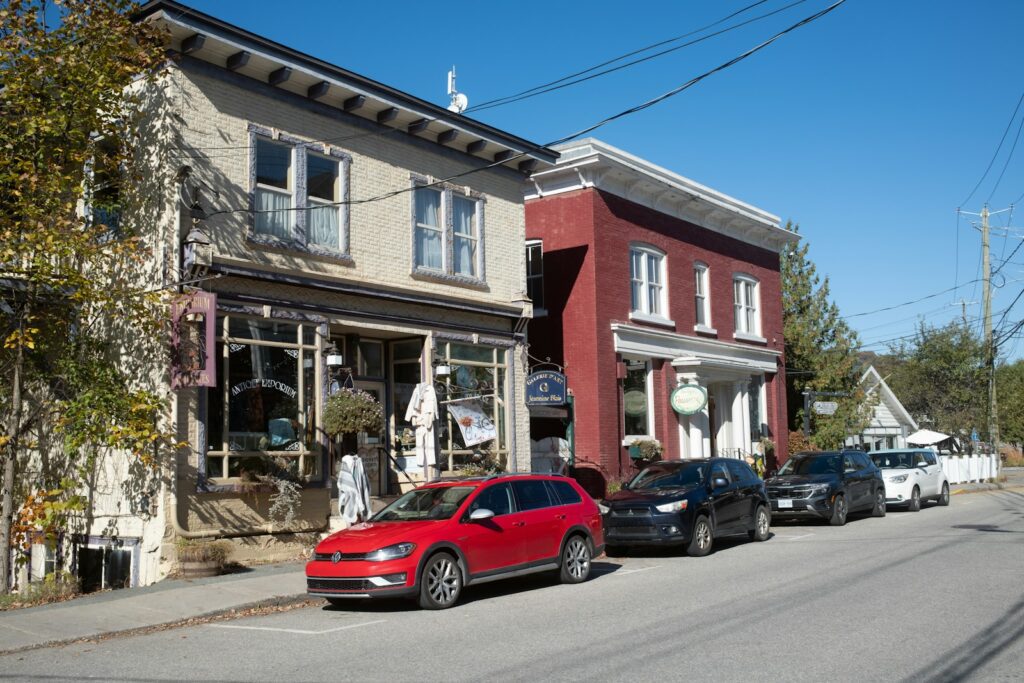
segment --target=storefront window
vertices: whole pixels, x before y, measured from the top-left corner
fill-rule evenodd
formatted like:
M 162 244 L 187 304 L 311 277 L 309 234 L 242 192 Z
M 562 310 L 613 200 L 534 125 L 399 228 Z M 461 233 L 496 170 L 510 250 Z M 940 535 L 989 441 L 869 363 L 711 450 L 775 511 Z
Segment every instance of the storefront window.
M 395 442 L 396 446 L 404 450 L 412 448 L 414 444 L 413 435 L 416 428 L 410 423 L 405 421 L 405 416 L 416 386 L 421 380 L 420 358 L 422 353 L 422 340 L 410 340 L 391 343 L 392 363 L 392 396 Z
M 205 473 L 212 479 L 255 477 L 279 469 L 306 480 L 319 480 L 320 472 L 316 435 L 316 402 L 317 372 L 314 325 L 232 316 L 218 318 L 218 384 L 209 394 L 207 421 L 209 434 Z
M 648 365 L 646 361 L 626 360 L 626 376 L 623 382 L 624 435 L 628 437 L 648 436 L 652 434 L 649 422 L 648 377 Z
M 507 353 L 505 349 L 482 345 L 451 343 L 438 343 L 437 358 L 447 361 L 452 370 L 439 388 L 439 401 L 466 399 L 466 403 L 477 402 L 481 412 L 494 427 L 496 438 L 483 443 L 466 445 L 461 429 L 451 411 L 443 409 L 442 414 L 446 416 L 446 428 L 442 435 L 439 462 L 446 462 L 450 470 L 472 463 L 486 467 L 496 465 L 507 468 L 508 446 L 508 432 L 505 413 L 507 401 Z

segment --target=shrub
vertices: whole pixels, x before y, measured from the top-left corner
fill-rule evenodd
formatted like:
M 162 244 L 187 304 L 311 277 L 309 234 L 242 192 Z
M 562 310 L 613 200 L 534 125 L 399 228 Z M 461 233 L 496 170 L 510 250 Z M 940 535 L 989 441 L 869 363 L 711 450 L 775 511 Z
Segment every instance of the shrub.
M 224 565 L 228 552 L 228 544 L 223 542 L 189 539 L 182 538 L 177 540 L 176 544 L 177 558 L 178 562 L 214 562 L 219 565 Z
M 30 583 L 22 593 L 0 594 L 0 611 L 34 606 L 49 603 L 63 601 L 77 596 L 80 592 L 80 585 L 78 579 L 69 572 L 61 570 L 47 575 L 43 581 Z
M 383 417 L 382 407 L 373 396 L 364 391 L 350 388 L 342 388 L 327 398 L 323 413 L 323 425 L 326 432 L 333 437 L 339 434 L 366 432 L 374 433 L 381 428 Z

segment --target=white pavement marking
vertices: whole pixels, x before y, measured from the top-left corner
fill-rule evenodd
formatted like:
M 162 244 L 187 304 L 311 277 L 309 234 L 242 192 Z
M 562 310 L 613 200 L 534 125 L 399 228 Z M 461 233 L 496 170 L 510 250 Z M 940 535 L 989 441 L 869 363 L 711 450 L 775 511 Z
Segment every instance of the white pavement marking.
M 780 534 L 776 534 L 781 540 L 788 541 L 793 541 L 814 536 L 815 535 L 812 531 L 811 533 L 809 533 L 793 536 L 784 535 Z
M 645 571 L 652 569 L 658 568 L 661 566 L 659 565 L 645 567 L 632 569 L 624 569 L 592 570 L 595 572 L 601 574 L 606 574 L 614 576 L 622 576 L 634 573 Z
M 362 627 L 386 622 L 386 620 L 376 620 L 374 621 L 366 622 L 317 631 L 296 629 L 234 625 L 226 624 L 209 624 L 210 627 L 246 630 L 268 631 L 299 634 L 306 635 L 318 635 L 330 633 Z

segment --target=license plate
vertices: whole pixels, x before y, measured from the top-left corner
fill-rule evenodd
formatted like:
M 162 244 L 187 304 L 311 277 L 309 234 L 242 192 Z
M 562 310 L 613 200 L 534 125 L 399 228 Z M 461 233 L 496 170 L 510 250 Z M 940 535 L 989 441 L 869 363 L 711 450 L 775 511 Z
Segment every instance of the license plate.
M 778 508 L 782 509 L 785 508 L 792 508 L 793 504 L 792 500 L 786 499 L 778 499 L 777 502 Z

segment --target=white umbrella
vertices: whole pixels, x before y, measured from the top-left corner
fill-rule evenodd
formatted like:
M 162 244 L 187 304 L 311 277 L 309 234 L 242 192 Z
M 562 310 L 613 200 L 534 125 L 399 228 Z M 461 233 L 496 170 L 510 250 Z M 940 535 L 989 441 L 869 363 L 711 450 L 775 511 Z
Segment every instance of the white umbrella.
M 923 446 L 932 445 L 950 438 L 948 435 L 925 429 L 921 429 L 907 437 L 907 442 L 912 445 Z

